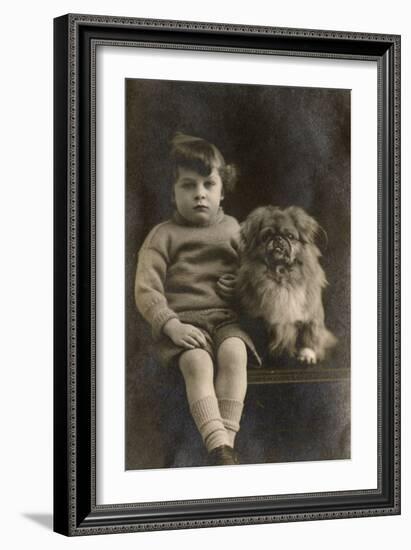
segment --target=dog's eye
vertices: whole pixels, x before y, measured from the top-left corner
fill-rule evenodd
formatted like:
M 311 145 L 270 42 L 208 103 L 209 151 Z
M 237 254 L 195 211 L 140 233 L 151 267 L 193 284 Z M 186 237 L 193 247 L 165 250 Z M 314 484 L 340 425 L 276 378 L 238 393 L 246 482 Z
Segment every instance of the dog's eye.
M 293 234 L 289 233 L 287 236 L 289 240 L 295 240 L 295 236 Z
M 272 238 L 274 234 L 273 230 L 270 228 L 265 228 L 261 231 L 260 236 L 260 241 L 262 242 L 266 242 Z

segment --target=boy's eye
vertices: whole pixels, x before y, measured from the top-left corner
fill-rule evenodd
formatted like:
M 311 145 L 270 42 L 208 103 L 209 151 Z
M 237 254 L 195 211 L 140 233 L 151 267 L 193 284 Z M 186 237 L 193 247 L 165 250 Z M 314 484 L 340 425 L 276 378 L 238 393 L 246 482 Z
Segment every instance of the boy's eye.
M 214 180 L 210 180 L 210 181 L 205 182 L 205 186 L 209 188 L 214 186 L 217 185 L 215 181 Z

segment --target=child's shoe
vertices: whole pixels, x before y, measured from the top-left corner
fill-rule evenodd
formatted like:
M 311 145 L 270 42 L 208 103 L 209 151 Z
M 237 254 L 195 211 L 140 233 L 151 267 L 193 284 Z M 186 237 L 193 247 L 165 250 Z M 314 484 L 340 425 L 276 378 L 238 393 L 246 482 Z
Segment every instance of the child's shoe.
M 227 445 L 222 445 L 215 448 L 209 453 L 210 465 L 234 465 L 239 463 L 237 456 L 233 448 Z

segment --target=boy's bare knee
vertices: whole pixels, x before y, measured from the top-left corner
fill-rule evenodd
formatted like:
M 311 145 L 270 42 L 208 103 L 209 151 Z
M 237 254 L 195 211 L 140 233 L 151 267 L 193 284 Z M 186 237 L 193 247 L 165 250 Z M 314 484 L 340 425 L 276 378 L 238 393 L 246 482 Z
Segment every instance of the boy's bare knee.
M 179 364 L 180 369 L 185 377 L 190 376 L 197 376 L 199 371 L 208 371 L 213 369 L 212 361 L 209 353 L 202 349 L 197 348 L 192 350 L 188 350 L 182 353 L 180 357 Z
M 246 366 L 247 362 L 247 351 L 245 343 L 239 337 L 231 337 L 224 340 L 220 346 L 217 354 L 219 367 L 228 369 L 232 368 L 237 369 L 242 366 Z

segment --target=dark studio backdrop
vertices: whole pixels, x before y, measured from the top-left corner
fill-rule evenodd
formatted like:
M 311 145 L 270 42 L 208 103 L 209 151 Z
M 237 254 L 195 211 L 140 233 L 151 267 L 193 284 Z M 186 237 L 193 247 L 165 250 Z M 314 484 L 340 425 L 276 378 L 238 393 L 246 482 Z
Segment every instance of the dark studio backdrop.
M 223 201 L 224 210 L 241 222 L 255 207 L 271 204 L 283 207 L 291 205 L 301 206 L 321 224 L 329 237 L 318 242 L 323 254 L 321 262 L 330 283 L 323 295 L 327 326 L 340 340 L 329 363 L 334 369 L 350 366 L 350 90 L 185 82 L 131 79 L 126 81 L 126 227 L 126 469 L 158 468 L 200 465 L 206 463 L 205 451 L 188 410 L 181 375 L 159 367 L 154 358 L 150 329 L 137 312 L 134 301 L 134 281 L 138 251 L 149 230 L 172 214 L 171 192 L 167 162 L 170 140 L 176 131 L 201 137 L 216 145 L 228 163 L 234 163 L 240 172 L 236 191 Z M 317 384 L 273 384 L 249 386 L 241 427 L 236 444 L 244 463 L 255 463 L 350 458 L 350 401 L 349 384 L 336 382 Z M 262 336 L 257 345 L 265 345 Z

